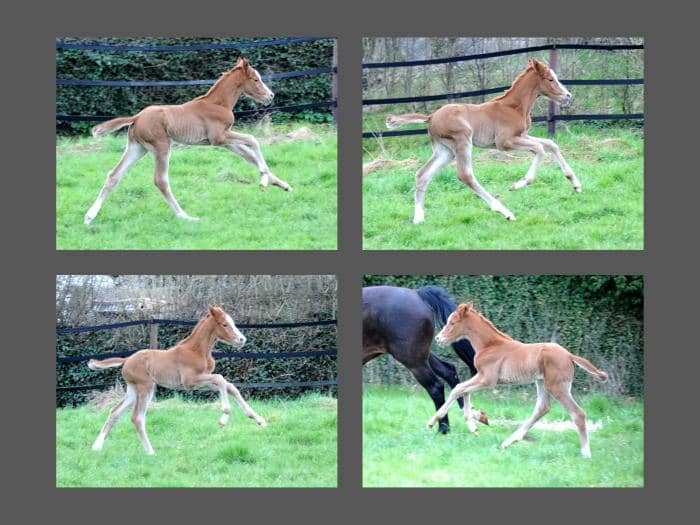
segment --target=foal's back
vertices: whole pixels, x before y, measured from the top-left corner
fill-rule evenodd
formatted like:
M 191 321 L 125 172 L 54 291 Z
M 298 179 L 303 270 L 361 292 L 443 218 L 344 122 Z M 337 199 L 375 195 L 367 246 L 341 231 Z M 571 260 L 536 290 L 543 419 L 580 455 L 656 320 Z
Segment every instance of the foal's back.
M 525 384 L 532 383 L 538 380 L 544 380 L 546 384 L 550 382 L 572 381 L 574 373 L 574 365 L 571 352 L 556 343 L 522 343 L 518 341 L 510 341 L 496 347 L 490 348 L 485 351 L 477 353 L 475 363 L 480 372 L 483 368 L 498 376 L 490 378 L 497 383 L 516 384 Z
M 514 109 L 507 106 L 496 100 L 492 100 L 481 104 L 447 104 L 436 111 L 432 114 L 428 128 L 431 135 L 436 138 L 452 140 L 454 137 L 465 136 L 475 145 L 479 147 L 492 148 L 498 146 L 498 140 L 500 135 L 504 134 L 508 136 L 518 135 L 528 130 L 529 125 L 526 119 Z
M 211 373 L 215 365 L 214 359 L 210 356 L 204 359 L 189 350 L 178 345 L 166 350 L 150 349 L 143 349 L 131 355 L 125 362 L 122 368 L 122 374 L 125 380 L 130 383 L 145 383 L 152 382 L 171 389 L 188 389 L 187 378 L 193 375 Z

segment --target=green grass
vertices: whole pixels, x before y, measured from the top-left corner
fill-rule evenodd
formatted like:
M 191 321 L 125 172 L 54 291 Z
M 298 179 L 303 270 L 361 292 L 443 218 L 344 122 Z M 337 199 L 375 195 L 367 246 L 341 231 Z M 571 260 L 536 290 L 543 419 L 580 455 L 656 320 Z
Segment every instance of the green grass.
M 252 407 L 269 423 L 264 429 L 244 416 L 232 400 L 232 413 L 227 427 L 219 428 L 220 403 L 201 403 L 187 402 L 174 398 L 154 403 L 147 412 L 147 431 L 156 453 L 152 456 L 146 455 L 127 413 L 113 428 L 100 452 L 91 451 L 91 446 L 107 417 L 108 410 L 98 411 L 92 406 L 56 410 L 56 483 L 58 487 L 336 487 L 337 481 L 336 399 L 315 394 L 310 394 L 296 399 L 249 400 Z
M 475 250 L 639 250 L 643 248 L 643 139 L 641 130 L 632 128 L 573 126 L 568 129 L 559 126 L 555 140 L 582 184 L 583 192 L 577 195 L 555 161 L 549 157 L 541 163 L 534 183 L 516 191 L 508 191 L 511 184 L 523 177 L 531 163 L 532 155 L 522 152 L 509 153 L 514 159 L 497 159 L 492 150 L 474 149 L 474 173 L 482 186 L 514 213 L 517 220 L 513 222 L 494 212 L 469 188 L 457 179 L 454 161 L 439 172 L 428 187 L 425 203 L 426 220 L 420 225 L 412 225 L 415 172 L 430 158 L 431 150 L 427 136 L 384 138 L 384 158 L 409 162 L 387 166 L 364 176 L 363 193 L 364 249 Z M 365 140 L 365 163 L 382 154 L 375 139 Z M 546 137 L 546 128 L 537 125 L 532 135 Z
M 589 433 L 592 459 L 581 458 L 577 432 L 572 430 L 558 431 L 532 429 L 523 440 L 502 451 L 499 446 L 531 413 L 534 406 L 534 393 L 516 388 L 499 388 L 499 393 L 479 392 L 472 396 L 474 406 L 487 411 L 492 426 L 479 425 L 479 437 L 470 435 L 456 402 L 450 412 L 451 433 L 439 436 L 435 429 L 429 430 L 424 426 L 434 411 L 432 402 L 422 389 L 402 387 L 385 388 L 365 386 L 364 395 L 363 483 L 364 487 L 640 487 L 644 485 L 643 420 L 643 402 L 597 395 L 577 395 L 577 400 L 586 412 L 589 422 L 602 421 L 602 429 Z M 541 421 L 569 420 L 568 414 L 554 401 L 552 409 Z
M 83 216 L 96 198 L 108 173 L 118 162 L 126 144 L 125 133 L 99 138 L 57 139 L 57 198 L 56 249 L 85 250 L 204 250 L 295 250 L 308 249 L 327 250 L 336 248 L 337 214 L 336 174 L 337 170 L 337 140 L 335 127 L 327 125 L 307 125 L 316 136 L 311 140 L 281 140 L 268 145 L 258 129 L 238 129 L 260 138 L 262 152 L 273 173 L 290 184 L 294 190 L 291 194 L 271 185 L 265 192 L 258 189 L 259 175 L 256 168 L 228 150 L 208 146 L 175 148 L 172 153 L 169 172 L 172 190 L 184 210 L 200 221 L 186 221 L 176 217 L 153 182 L 153 157 L 149 154 L 132 166 L 109 196 L 97 217 L 89 227 L 83 224 Z M 272 128 L 272 135 L 279 136 L 301 126 L 279 124 Z

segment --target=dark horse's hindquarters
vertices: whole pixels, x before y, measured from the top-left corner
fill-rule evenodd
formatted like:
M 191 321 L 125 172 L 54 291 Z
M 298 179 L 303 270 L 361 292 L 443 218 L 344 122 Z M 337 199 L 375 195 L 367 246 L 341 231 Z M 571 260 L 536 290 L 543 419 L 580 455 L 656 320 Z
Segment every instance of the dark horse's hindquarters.
M 428 392 L 437 409 L 444 403 L 444 388 L 440 378 L 447 382 L 451 388 L 460 382 L 454 365 L 442 360 L 430 351 L 435 327 L 435 320 L 444 324 L 456 306 L 445 290 L 437 286 L 426 286 L 417 290 L 388 286 L 363 287 L 363 364 L 382 354 L 388 353 L 405 366 Z M 472 375 L 476 373 L 473 361 L 474 350 L 469 340 L 461 340 L 451 344 L 457 354 L 470 368 Z M 439 423 L 439 432 L 444 433 L 449 431 L 449 417 L 445 416 Z M 461 407 L 463 403 L 461 397 L 458 401 Z

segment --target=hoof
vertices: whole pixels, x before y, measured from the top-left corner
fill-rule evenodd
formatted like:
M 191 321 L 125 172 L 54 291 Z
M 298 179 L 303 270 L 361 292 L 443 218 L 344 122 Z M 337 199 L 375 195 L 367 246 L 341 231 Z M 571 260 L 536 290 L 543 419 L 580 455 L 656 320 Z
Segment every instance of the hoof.
M 507 220 L 511 221 L 515 221 L 516 219 L 516 217 L 511 213 L 505 216 Z
M 269 424 L 262 418 L 258 419 L 260 420 L 256 420 L 257 424 L 262 427 L 265 427 Z
M 580 187 L 575 187 L 574 190 L 576 193 L 580 193 L 582 192 L 582 188 Z
M 84 225 L 90 225 L 92 221 L 93 221 L 95 217 L 88 214 L 87 213 L 84 217 Z

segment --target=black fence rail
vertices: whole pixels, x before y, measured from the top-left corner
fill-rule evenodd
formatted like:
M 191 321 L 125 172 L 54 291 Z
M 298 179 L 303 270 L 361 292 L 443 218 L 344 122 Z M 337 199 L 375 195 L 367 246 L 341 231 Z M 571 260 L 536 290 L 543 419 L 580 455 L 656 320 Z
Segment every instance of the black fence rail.
M 154 45 L 100 44 L 75 44 L 56 41 L 56 49 L 115 52 L 180 52 L 231 49 L 242 49 L 254 47 L 273 46 L 335 39 L 327 37 L 296 37 L 260 41 L 223 44 Z M 267 114 L 280 112 L 285 113 L 299 112 L 312 109 L 331 108 L 335 123 L 337 103 L 337 55 L 334 45 L 333 62 L 332 67 L 282 72 L 261 75 L 264 80 L 286 79 L 318 75 L 332 75 L 332 99 L 328 100 L 281 106 L 262 107 L 251 110 L 235 111 L 236 117 L 259 117 Z M 203 79 L 152 81 L 125 81 L 82 79 L 56 79 L 56 86 L 109 87 L 163 87 L 203 85 L 213 85 L 218 79 Z M 113 119 L 120 115 L 98 115 L 56 114 L 56 122 L 99 122 Z
M 604 51 L 643 50 L 644 45 L 607 45 L 585 44 L 548 44 L 494 52 L 423 60 L 368 63 L 362 65 L 362 69 L 370 69 L 427 66 L 485 59 L 550 50 L 549 62 L 551 67 L 556 68 L 558 50 L 584 49 Z M 363 99 L 362 106 L 370 106 L 442 100 L 451 100 L 491 94 L 501 93 L 511 86 L 502 86 L 493 88 L 471 91 L 411 97 L 399 97 L 376 99 Z M 615 120 L 644 119 L 643 113 L 557 115 L 555 103 L 549 103 L 548 115 L 532 117 L 533 122 L 547 121 L 550 135 L 554 135 L 556 130 L 556 121 L 585 120 Z M 632 79 L 568 79 L 560 80 L 563 84 L 573 86 L 620 85 L 644 85 L 644 78 Z M 362 138 L 377 138 L 426 134 L 428 129 L 411 129 L 398 131 L 363 131 Z
M 61 335 L 117 329 L 135 326 L 150 326 L 150 348 L 158 349 L 158 325 L 171 325 L 194 326 L 199 321 L 164 319 L 146 319 L 116 323 L 77 327 L 56 327 L 56 334 Z M 284 352 L 212 352 L 213 356 L 218 359 L 282 359 L 313 358 L 337 355 L 337 348 L 322 348 L 304 351 Z M 328 380 L 277 382 L 235 383 L 237 387 L 246 389 L 267 388 L 283 389 L 288 388 L 301 388 L 337 385 L 337 377 Z M 238 329 L 274 329 L 337 325 L 337 319 L 280 323 L 259 323 L 237 324 Z M 67 356 L 56 355 L 56 365 L 87 361 L 94 358 L 99 360 L 114 357 L 128 357 L 139 350 L 123 352 L 113 352 L 87 355 Z M 56 386 L 57 393 L 63 391 L 97 390 L 112 387 L 115 383 L 101 383 L 97 384 L 70 386 Z

